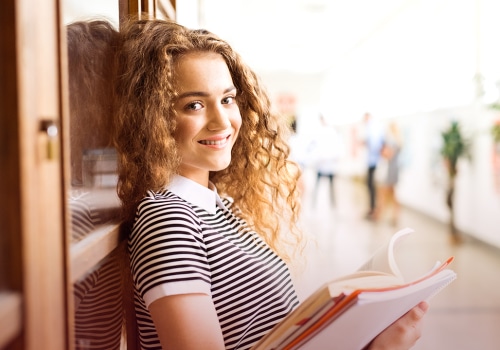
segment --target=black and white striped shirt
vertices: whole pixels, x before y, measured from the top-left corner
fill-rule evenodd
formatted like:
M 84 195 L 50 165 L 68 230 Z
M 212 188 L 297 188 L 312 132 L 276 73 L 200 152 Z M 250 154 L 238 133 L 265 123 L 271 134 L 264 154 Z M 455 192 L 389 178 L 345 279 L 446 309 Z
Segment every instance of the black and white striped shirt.
M 190 293 L 204 293 L 212 297 L 221 327 L 226 349 L 248 349 L 267 333 L 293 309 L 299 304 L 287 266 L 236 213 L 237 209 L 232 209 L 232 201 L 228 199 L 221 200 L 217 193 L 186 178 L 177 175 L 165 191 L 150 193 L 140 202 L 129 241 L 131 265 L 135 288 L 135 301 L 141 346 L 145 349 L 162 349 L 147 307 L 154 301 L 163 296 Z

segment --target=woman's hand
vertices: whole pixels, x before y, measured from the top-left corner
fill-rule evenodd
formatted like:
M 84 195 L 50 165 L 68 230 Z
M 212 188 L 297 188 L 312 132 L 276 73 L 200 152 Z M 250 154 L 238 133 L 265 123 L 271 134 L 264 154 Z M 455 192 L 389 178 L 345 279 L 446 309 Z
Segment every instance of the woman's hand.
M 409 349 L 415 345 L 416 341 L 420 338 L 421 334 L 423 318 L 429 307 L 428 302 L 421 302 L 382 332 L 371 342 L 367 348 L 369 350 L 405 350 Z

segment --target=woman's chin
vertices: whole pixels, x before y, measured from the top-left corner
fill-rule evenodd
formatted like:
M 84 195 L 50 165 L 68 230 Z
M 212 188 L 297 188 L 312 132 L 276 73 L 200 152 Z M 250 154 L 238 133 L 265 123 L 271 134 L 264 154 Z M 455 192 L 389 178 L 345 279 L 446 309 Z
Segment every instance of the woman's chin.
M 231 160 L 231 159 L 224 161 L 220 161 L 216 166 L 215 165 L 212 171 L 220 171 L 224 170 L 229 167 Z

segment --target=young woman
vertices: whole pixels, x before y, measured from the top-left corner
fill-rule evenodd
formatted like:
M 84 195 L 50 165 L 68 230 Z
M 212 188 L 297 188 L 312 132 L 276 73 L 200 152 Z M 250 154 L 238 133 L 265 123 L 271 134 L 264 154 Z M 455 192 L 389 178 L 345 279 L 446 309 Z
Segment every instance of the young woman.
M 123 204 L 125 221 L 129 226 L 129 246 L 131 267 L 135 288 L 135 299 L 141 346 L 146 349 L 249 349 L 297 306 L 298 302 L 286 263 L 294 247 L 300 250 L 302 239 L 296 224 L 299 210 L 297 182 L 299 175 L 298 167 L 288 159 L 289 151 L 286 141 L 289 130 L 286 121 L 271 113 L 269 99 L 255 74 L 226 42 L 205 30 L 190 30 L 175 23 L 159 20 L 136 20 L 123 27 L 117 74 L 116 148 L 119 154 L 119 177 L 118 192 Z M 420 320 L 426 308 L 425 304 L 414 309 L 375 339 L 370 347 L 407 348 L 418 339 Z

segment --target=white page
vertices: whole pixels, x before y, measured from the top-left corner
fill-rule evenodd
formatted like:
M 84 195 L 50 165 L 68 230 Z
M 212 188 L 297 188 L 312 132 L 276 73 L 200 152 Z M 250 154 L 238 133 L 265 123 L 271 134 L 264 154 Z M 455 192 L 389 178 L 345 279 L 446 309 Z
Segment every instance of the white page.
M 387 243 L 376 251 L 374 255 L 363 265 L 357 271 L 378 271 L 393 274 L 402 280 L 404 279 L 396 263 L 394 254 L 397 248 L 401 243 L 409 234 L 414 232 L 414 230 L 409 228 L 405 228 L 395 233 Z

